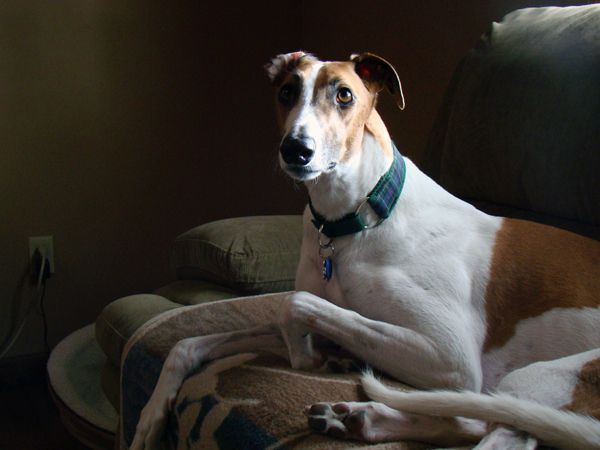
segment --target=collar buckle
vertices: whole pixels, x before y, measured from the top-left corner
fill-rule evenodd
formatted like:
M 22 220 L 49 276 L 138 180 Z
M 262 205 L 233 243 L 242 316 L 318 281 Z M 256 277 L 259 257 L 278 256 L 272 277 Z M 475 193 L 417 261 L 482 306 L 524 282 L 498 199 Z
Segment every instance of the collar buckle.
M 358 207 L 355 213 L 362 226 L 364 230 L 367 230 L 375 228 L 381 224 L 385 219 L 377 215 L 373 209 L 369 207 L 370 214 L 366 211 L 362 211 L 365 206 L 369 204 L 369 197 L 366 197 L 361 203 Z M 373 217 L 377 217 L 375 223 L 371 225 L 369 223 Z
M 328 221 L 315 210 L 309 197 L 308 204 L 313 217 L 312 221 L 315 227 L 319 231 L 319 235 L 323 234 L 330 238 L 339 237 L 375 228 L 389 217 L 403 189 L 406 173 L 406 166 L 402 156 L 392 142 L 394 157 L 392 164 L 388 170 L 379 180 L 375 186 L 354 212 L 334 221 Z M 328 248 L 327 243 L 320 248 Z M 369 208 L 364 208 L 368 202 Z

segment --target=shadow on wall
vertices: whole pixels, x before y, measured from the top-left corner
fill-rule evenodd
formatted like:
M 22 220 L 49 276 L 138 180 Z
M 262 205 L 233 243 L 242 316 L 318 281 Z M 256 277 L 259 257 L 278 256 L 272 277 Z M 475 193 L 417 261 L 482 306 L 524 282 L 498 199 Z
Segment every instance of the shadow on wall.
M 201 1 L 179 6 L 160 2 L 4 2 L 0 8 L 0 131 L 3 142 L 0 160 L 0 237 L 0 336 L 6 332 L 11 299 L 28 258 L 28 236 L 54 235 L 57 271 L 48 282 L 47 299 L 51 345 L 73 330 L 93 321 L 105 304 L 123 295 L 151 290 L 170 280 L 169 249 L 175 236 L 200 222 L 236 215 L 300 212 L 304 200 L 276 169 L 276 130 L 271 89 L 261 66 L 275 53 L 300 46 L 299 29 L 300 14 L 296 2 L 285 1 L 276 9 L 258 5 L 224 6 Z M 41 319 L 33 314 L 12 354 L 43 351 Z

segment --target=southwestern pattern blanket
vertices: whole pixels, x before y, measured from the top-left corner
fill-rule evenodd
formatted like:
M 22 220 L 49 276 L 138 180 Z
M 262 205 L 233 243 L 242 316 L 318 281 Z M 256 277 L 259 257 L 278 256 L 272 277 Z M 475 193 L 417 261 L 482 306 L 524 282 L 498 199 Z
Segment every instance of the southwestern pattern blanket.
M 409 450 L 427 448 L 421 444 L 397 442 L 374 445 L 356 442 L 337 440 L 310 432 L 304 412 L 306 405 L 322 401 L 366 401 L 357 374 L 343 374 L 304 372 L 291 369 L 287 361 L 274 357 L 256 357 L 244 354 L 218 360 L 201 367 L 186 380 L 179 392 L 166 430 L 166 447 L 174 449 L 342 449 L 348 448 Z M 121 386 L 121 448 L 126 448 L 132 441 L 139 416 L 153 389 L 169 349 L 180 339 L 191 336 L 217 333 L 252 327 L 270 322 L 287 294 L 271 294 L 221 301 L 177 309 L 163 314 L 144 326 L 130 339 L 124 352 Z

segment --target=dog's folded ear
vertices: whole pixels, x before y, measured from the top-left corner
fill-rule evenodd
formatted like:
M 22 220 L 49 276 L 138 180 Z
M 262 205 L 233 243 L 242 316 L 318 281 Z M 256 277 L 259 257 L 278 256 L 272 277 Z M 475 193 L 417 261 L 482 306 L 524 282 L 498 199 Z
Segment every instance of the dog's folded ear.
M 285 54 L 280 54 L 275 57 L 267 64 L 264 67 L 271 82 L 276 85 L 289 73 L 297 67 L 301 60 L 306 59 L 317 60 L 314 56 L 308 53 L 301 51 L 297 51 Z
M 405 101 L 400 80 L 396 71 L 392 65 L 384 59 L 372 53 L 353 54 L 350 58 L 355 65 L 355 71 L 367 86 L 369 88 L 378 92 L 385 88 L 392 94 L 398 106 L 402 111 L 405 107 Z

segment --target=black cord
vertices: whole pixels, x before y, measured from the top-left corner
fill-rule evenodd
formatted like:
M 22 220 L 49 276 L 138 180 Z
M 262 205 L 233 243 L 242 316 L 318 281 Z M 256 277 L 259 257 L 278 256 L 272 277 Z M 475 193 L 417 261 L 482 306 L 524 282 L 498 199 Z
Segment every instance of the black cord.
M 48 327 L 47 320 L 44 303 L 45 296 L 46 290 L 46 278 L 44 277 L 42 284 L 42 290 L 41 295 L 39 301 L 39 313 L 41 316 L 43 321 L 44 343 L 46 352 L 50 354 L 50 349 L 48 341 Z

